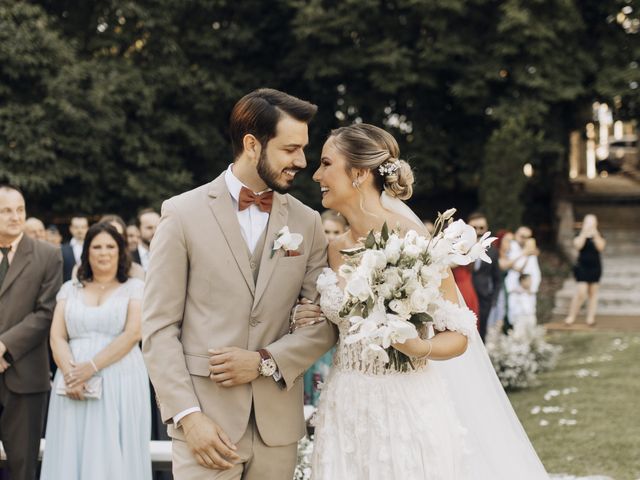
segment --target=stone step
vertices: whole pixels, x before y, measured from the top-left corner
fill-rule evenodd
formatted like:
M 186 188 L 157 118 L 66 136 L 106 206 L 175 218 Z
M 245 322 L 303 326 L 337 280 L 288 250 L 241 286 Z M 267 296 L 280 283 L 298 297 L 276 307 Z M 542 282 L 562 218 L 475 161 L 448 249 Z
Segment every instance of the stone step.
M 617 308 L 609 307 L 598 305 L 597 312 L 597 316 L 603 315 L 612 316 L 625 317 L 629 317 L 638 318 L 638 322 L 640 322 L 640 309 L 636 308 Z M 568 313 L 568 308 L 558 308 L 553 308 L 552 314 L 558 316 L 566 316 Z M 586 311 L 585 306 L 580 310 L 579 315 L 585 315 Z
M 612 290 L 631 291 L 638 291 L 640 294 L 640 277 L 624 276 L 603 276 L 600 282 L 600 291 Z M 567 279 L 563 284 L 561 289 L 556 292 L 556 295 L 564 295 L 565 292 L 573 292 L 577 287 L 577 282 L 573 279 Z

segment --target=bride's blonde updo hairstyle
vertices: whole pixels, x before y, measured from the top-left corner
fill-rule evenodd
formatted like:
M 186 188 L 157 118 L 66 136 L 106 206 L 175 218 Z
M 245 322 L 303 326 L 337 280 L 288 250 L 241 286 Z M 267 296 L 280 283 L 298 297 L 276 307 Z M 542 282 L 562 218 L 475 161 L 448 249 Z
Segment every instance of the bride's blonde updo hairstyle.
M 369 124 L 355 124 L 339 128 L 331 131 L 329 138 L 333 139 L 336 148 L 346 157 L 348 169 L 352 168 L 369 169 L 374 178 L 376 187 L 382 192 L 383 188 L 391 196 L 404 200 L 409 199 L 413 192 L 414 175 L 409 164 L 398 157 L 400 153 L 398 143 L 392 135 L 383 129 Z

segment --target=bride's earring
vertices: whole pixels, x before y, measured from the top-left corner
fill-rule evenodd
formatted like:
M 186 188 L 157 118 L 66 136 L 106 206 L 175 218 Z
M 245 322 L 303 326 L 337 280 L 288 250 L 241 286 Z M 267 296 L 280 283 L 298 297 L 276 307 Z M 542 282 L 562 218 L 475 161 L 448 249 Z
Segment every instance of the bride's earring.
M 353 180 L 352 184 L 354 188 L 358 189 L 360 184 L 359 179 L 360 178 L 357 178 Z

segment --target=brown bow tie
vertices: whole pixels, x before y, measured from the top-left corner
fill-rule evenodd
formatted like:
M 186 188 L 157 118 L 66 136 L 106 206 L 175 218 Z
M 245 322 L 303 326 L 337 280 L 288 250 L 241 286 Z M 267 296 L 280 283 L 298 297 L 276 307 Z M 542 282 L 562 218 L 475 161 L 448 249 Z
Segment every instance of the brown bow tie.
M 249 207 L 250 205 L 254 204 L 263 212 L 270 213 L 271 211 L 273 200 L 273 191 L 268 191 L 261 194 L 255 194 L 246 187 L 242 187 L 239 196 L 239 210 L 242 211 Z

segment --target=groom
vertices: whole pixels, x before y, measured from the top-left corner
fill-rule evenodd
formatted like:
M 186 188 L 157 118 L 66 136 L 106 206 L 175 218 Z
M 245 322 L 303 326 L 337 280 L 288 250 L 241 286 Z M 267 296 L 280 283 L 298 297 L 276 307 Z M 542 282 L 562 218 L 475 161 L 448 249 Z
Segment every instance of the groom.
M 261 89 L 248 94 L 235 105 L 230 118 L 230 132 L 235 162 L 212 182 L 163 202 L 162 217 L 150 249 L 152 253 L 147 276 L 143 309 L 143 352 L 150 377 L 156 391 L 162 416 L 172 438 L 173 472 L 176 480 L 198 479 L 291 480 L 296 462 L 298 440 L 305 434 L 302 376 L 306 369 L 336 342 L 336 332 L 326 321 L 289 333 L 289 313 L 299 297 L 316 299 L 315 281 L 326 263 L 326 244 L 319 214 L 287 194 L 297 173 L 307 166 L 303 150 L 308 142 L 308 124 L 318 107 L 274 89 Z M 286 226 L 292 235 L 280 234 Z

